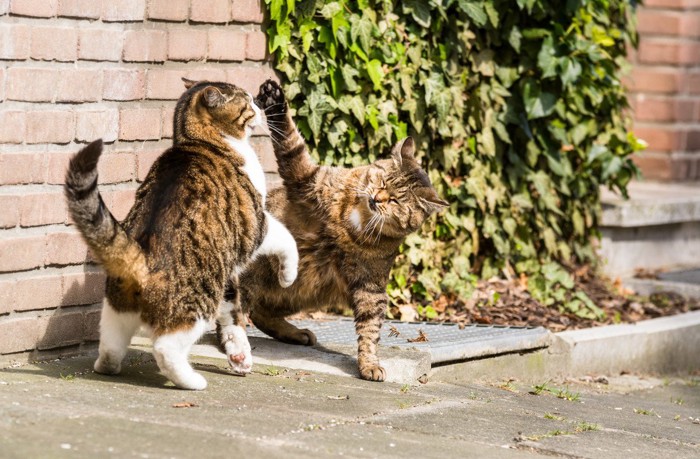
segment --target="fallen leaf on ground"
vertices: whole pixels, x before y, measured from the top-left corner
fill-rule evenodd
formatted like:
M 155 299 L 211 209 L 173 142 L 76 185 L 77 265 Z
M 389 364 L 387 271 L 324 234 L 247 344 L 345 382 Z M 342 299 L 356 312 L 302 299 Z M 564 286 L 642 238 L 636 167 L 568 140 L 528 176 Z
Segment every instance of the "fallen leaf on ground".
M 429 340 L 427 336 L 423 331 L 424 330 L 420 329 L 418 331 L 419 335 L 415 338 L 411 338 L 407 339 L 407 342 L 415 343 L 416 342 L 428 342 Z
M 198 405 L 194 403 L 190 402 L 180 402 L 172 405 L 173 408 L 183 408 L 198 407 Z

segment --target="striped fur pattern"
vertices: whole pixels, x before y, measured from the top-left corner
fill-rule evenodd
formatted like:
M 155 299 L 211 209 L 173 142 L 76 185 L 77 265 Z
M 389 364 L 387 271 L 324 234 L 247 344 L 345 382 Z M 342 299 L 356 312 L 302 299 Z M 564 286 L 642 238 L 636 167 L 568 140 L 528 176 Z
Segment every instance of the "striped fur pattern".
M 105 206 L 97 187 L 97 165 L 103 143 L 98 140 L 84 148 L 71 160 L 66 179 L 65 191 L 71 217 L 107 274 L 105 303 L 102 311 L 100 349 L 95 371 L 108 374 L 118 374 L 131 337 L 141 325 L 151 332 L 154 342 L 153 351 L 161 371 L 180 388 L 201 389 L 207 387 L 204 378 L 193 370 L 187 360 L 189 349 L 205 330 L 209 320 L 216 318 L 221 347 L 229 356 L 229 362 L 234 372 L 244 374 L 251 371 L 252 358 L 245 330 L 245 317 L 237 299 L 220 307 L 226 288 L 238 291 L 238 273 L 259 254 L 274 255 L 282 267 L 277 284 L 290 285 L 296 276 L 298 258 L 293 238 L 280 223 L 264 210 L 265 190 L 262 169 L 248 141 L 252 127 L 262 120 L 261 113 L 248 93 L 229 83 L 185 81 L 186 90 L 177 103 L 174 119 L 173 145 L 156 160 L 137 192 L 134 205 L 123 222 L 119 223 Z
M 288 343 L 312 345 L 317 341 L 312 331 L 297 329 L 284 318 L 299 311 L 318 309 L 325 306 L 349 305 L 353 309 L 358 340 L 358 365 L 361 378 L 382 382 L 387 375 L 378 360 L 377 351 L 379 333 L 387 307 L 386 287 L 392 265 L 404 238 L 418 229 L 427 217 L 448 204 L 440 199 L 414 156 L 414 141 L 409 137 L 396 144 L 389 159 L 379 160 L 370 165 L 353 168 L 328 167 L 315 164 L 291 117 L 283 92 L 277 83 L 269 81 L 262 85 L 256 101 L 266 114 L 283 187 L 270 192 L 266 207 L 292 232 L 299 250 L 299 276 L 289 289 L 270 287 L 278 268 L 277 260 L 259 258 L 242 277 L 242 302 L 255 325 L 270 336 Z

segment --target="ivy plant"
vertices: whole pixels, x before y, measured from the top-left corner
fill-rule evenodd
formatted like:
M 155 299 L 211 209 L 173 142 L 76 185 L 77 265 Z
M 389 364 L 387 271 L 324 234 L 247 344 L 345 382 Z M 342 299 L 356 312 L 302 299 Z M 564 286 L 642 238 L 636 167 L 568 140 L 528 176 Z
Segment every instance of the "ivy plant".
M 564 266 L 569 263 L 593 263 L 600 207 L 599 186 L 607 186 L 626 196 L 626 185 L 637 172 L 630 156 L 643 145 L 628 129 L 626 92 L 620 81 L 628 44 L 635 45 L 634 0 L 267 0 L 269 46 L 296 120 L 316 159 L 322 163 L 355 166 L 387 154 L 393 143 L 409 134 L 415 138 L 423 164 L 440 194 L 451 203 L 449 209 L 426 224 L 421 232 L 408 237 L 395 267 L 388 291 L 394 303 L 422 303 L 424 316 L 433 309 L 425 306 L 440 294 L 468 298 L 477 278 L 521 276 L 536 299 L 582 316 L 600 315 L 600 311 L 584 293 L 575 291 L 573 279 Z

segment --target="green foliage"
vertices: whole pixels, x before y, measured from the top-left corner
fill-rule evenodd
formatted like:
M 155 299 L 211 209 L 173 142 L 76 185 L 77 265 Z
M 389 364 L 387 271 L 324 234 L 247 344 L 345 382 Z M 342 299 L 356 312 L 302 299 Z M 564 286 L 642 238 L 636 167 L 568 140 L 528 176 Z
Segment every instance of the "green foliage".
M 625 195 L 628 182 L 636 172 L 629 155 L 643 146 L 627 128 L 624 112 L 628 102 L 619 79 L 628 42 L 635 43 L 633 0 L 266 0 L 271 20 L 268 29 L 270 47 L 300 129 L 317 160 L 325 164 L 360 165 L 386 154 L 394 142 L 410 134 L 416 139 L 422 161 L 439 193 L 452 204 L 448 210 L 425 225 L 422 232 L 408 238 L 393 274 L 389 294 L 395 303 L 432 299 L 444 292 L 467 298 L 477 277 L 525 275 L 532 295 L 544 302 L 590 318 L 603 314 L 582 292 L 575 293 L 573 280 L 560 263 L 595 261 L 591 240 L 598 235 L 599 185 L 605 185 Z M 431 310 L 422 309 L 422 316 L 432 316 Z

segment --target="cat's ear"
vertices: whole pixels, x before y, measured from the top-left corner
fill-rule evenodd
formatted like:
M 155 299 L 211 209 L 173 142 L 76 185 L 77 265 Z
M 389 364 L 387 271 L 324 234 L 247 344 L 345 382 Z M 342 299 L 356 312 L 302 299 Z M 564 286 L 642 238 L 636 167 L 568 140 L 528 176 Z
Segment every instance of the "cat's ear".
M 419 197 L 420 202 L 422 206 L 428 214 L 436 213 L 449 206 L 448 202 L 441 199 L 438 195 L 436 191 L 431 187 L 422 193 Z
M 191 80 L 184 77 L 182 77 L 182 81 L 184 82 L 185 87 L 187 90 L 197 84 L 197 81 Z
M 402 140 L 396 143 L 392 149 L 391 154 L 392 158 L 394 162 L 398 167 L 402 166 L 404 162 L 409 161 L 415 162 L 415 143 L 412 137 L 409 136 Z
M 225 99 L 223 95 L 219 89 L 213 86 L 207 86 L 203 91 L 203 99 L 207 107 L 215 107 L 223 103 Z

